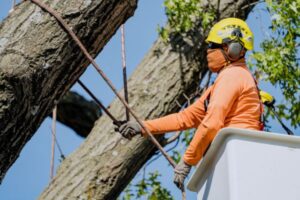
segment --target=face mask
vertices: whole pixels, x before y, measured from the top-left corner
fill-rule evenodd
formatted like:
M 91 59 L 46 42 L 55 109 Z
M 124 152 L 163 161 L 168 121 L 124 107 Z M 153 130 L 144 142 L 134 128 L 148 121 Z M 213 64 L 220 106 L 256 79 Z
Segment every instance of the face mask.
M 208 66 L 209 68 L 213 73 L 218 72 L 225 66 L 230 63 L 228 62 L 223 54 L 221 49 L 208 49 L 207 52 L 207 56 Z

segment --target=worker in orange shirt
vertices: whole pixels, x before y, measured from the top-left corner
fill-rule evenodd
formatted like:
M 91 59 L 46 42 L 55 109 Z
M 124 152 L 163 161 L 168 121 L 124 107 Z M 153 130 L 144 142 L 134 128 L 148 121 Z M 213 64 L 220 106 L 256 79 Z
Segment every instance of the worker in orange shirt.
M 258 89 L 254 78 L 246 66 L 244 57 L 247 50 L 253 49 L 253 34 L 247 24 L 242 20 L 235 18 L 227 18 L 220 21 L 213 26 L 206 40 L 208 44 L 207 55 L 208 66 L 211 71 L 218 74 L 214 84 L 208 88 L 204 94 L 194 103 L 181 112 L 169 115 L 156 119 L 144 121 L 145 127 L 153 134 L 159 134 L 192 128 L 198 128 L 183 157 L 174 170 L 174 183 L 181 189 L 184 185 L 184 180 L 189 173 L 192 166 L 196 165 L 202 157 L 219 130 L 224 127 L 233 127 L 260 130 L 262 129 L 261 117 L 262 111 L 262 104 L 260 100 Z M 120 126 L 118 130 L 124 137 L 130 138 L 136 135 L 141 134 L 145 136 L 145 132 L 137 122 L 133 121 L 129 121 Z M 207 106 L 204 102 L 209 102 Z

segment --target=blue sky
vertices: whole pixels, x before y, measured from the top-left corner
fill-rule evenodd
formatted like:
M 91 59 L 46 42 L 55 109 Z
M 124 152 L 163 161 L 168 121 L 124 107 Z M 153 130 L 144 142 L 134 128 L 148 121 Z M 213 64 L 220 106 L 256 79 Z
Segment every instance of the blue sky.
M 17 161 L 10 169 L 0 187 L 0 199 L 9 200 L 27 200 L 36 199 L 49 182 L 51 138 L 51 121 L 48 117 L 40 127 L 36 133 L 26 145 Z M 125 25 L 128 74 L 130 75 L 157 38 L 157 26 L 165 24 L 166 20 L 164 13 L 163 0 L 140 0 L 139 5 L 134 17 L 130 18 Z M 121 50 L 120 31 L 118 31 L 101 53 L 96 60 L 118 89 L 122 88 Z M 264 4 L 259 4 L 250 15 L 247 21 L 255 36 L 255 49 L 259 49 L 259 44 L 262 39 L 267 36 L 267 26 L 270 22 L 269 17 L 262 9 Z M 90 66 L 81 78 L 100 99 L 107 105 L 114 99 L 114 95 L 102 80 L 94 71 Z M 57 137 L 62 147 L 64 154 L 68 155 L 78 147 L 84 140 L 76 135 L 71 129 L 60 124 L 57 124 Z M 166 188 L 171 189 L 172 195 L 180 197 L 180 194 L 169 178 L 173 176 L 172 169 L 167 167 L 167 162 L 161 157 L 158 161 L 147 167 L 147 171 L 153 171 L 163 168 L 161 180 Z M 267 83 L 261 82 L 260 88 L 270 92 L 275 96 L 279 103 L 282 99 L 279 89 Z M 7 16 L 10 9 L 12 0 L 2 0 L 0 4 L 0 19 L 2 20 Z M 277 121 L 271 121 L 272 127 L 272 132 L 285 133 Z M 84 95 L 87 99 L 91 99 L 77 84 L 71 89 Z M 59 166 L 59 155 L 56 149 L 55 167 Z M 188 191 L 188 197 L 194 199 L 196 195 Z M 135 180 L 139 180 L 143 174 L 139 171 Z

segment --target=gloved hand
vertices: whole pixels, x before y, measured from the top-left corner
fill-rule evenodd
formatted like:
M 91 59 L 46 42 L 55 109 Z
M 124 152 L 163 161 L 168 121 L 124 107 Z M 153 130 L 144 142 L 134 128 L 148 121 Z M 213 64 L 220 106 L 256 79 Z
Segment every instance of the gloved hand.
M 191 169 L 191 166 L 187 164 L 182 160 L 184 159 L 181 159 L 179 163 L 176 166 L 174 170 L 174 179 L 173 181 L 178 188 L 182 190 L 184 187 L 184 181 L 187 176 L 189 173 Z
M 127 122 L 122 122 L 119 127 L 116 127 L 115 130 L 121 133 L 122 136 L 128 139 L 130 139 L 136 135 L 139 134 L 143 133 L 142 132 L 142 128 L 139 124 L 138 122 L 134 121 L 129 121 Z

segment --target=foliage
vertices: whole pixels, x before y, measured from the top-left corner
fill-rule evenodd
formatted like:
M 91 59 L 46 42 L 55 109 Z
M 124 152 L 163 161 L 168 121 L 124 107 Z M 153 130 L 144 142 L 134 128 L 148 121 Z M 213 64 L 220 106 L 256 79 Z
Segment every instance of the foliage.
M 300 9 L 300 0 L 295 1 L 291 0 L 281 1 L 266 0 L 267 7 L 270 13 L 272 22 L 272 26 L 270 27 L 271 33 L 270 37 L 262 42 L 261 45 L 262 51 L 258 52 L 254 52 L 250 61 L 250 66 L 256 66 L 261 72 L 265 74 L 266 80 L 276 86 L 279 86 L 285 98 L 285 102 L 277 106 L 280 116 L 291 120 L 293 126 L 297 128 L 300 124 L 300 86 L 299 88 L 300 78 L 299 57 L 299 53 L 300 19 L 299 15 Z
M 183 132 L 183 134 L 182 143 L 187 147 L 191 141 L 193 137 L 195 130 L 196 129 L 190 129 Z
M 181 159 L 181 152 L 178 150 L 176 149 L 172 151 L 171 157 L 176 163 L 180 163 L 179 162 Z
M 160 199 L 167 200 L 172 200 L 174 199 L 171 195 L 169 191 L 163 187 L 162 188 L 161 182 L 157 178 L 161 176 L 158 171 L 154 171 L 156 172 L 150 173 L 148 178 L 144 178 L 135 185 L 134 186 L 130 185 L 125 189 L 123 198 L 121 199 L 123 200 L 140 199 L 144 197 L 144 199 L 151 200 L 162 200 Z
M 185 34 L 197 25 L 200 20 L 201 22 L 201 26 L 204 30 L 208 28 L 212 21 L 214 20 L 215 16 L 213 8 L 209 8 L 208 10 L 203 10 L 203 7 L 201 5 L 201 0 L 165 0 L 164 4 L 165 6 L 166 13 L 168 20 L 168 28 L 162 27 L 158 27 L 158 31 L 160 35 L 164 41 L 168 41 L 170 33 L 175 32 L 181 34 Z

